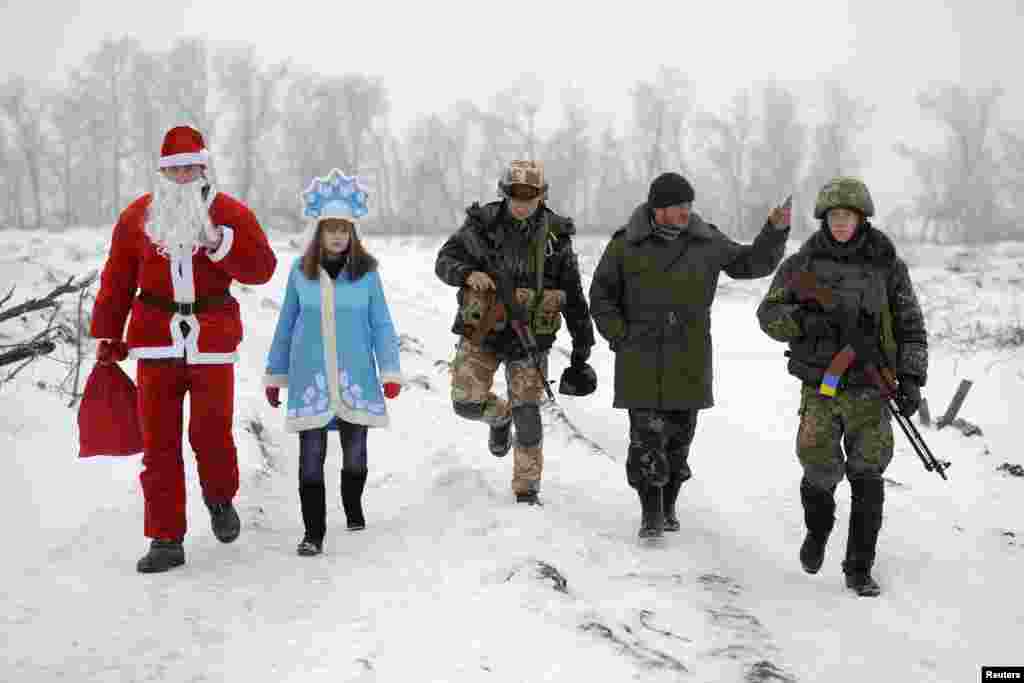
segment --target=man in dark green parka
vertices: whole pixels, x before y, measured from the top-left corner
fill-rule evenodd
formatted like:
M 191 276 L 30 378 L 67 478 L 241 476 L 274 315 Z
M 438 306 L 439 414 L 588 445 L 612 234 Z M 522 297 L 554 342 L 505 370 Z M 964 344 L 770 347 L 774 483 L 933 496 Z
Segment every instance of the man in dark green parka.
M 594 273 L 589 294 L 591 313 L 598 329 L 616 355 L 614 407 L 629 410 L 630 440 L 626 466 L 628 483 L 639 492 L 643 512 L 640 537 L 660 536 L 663 529 L 679 530 L 675 504 L 681 484 L 691 477 L 687 454 L 695 431 L 697 411 L 713 406 L 710 313 L 721 271 L 738 280 L 770 276 L 782 258 L 789 233 L 789 209 L 776 208 L 751 246 L 735 242 L 691 210 L 695 192 L 689 182 L 677 173 L 664 173 L 651 182 L 648 201 L 637 206 L 625 227 L 614 233 Z

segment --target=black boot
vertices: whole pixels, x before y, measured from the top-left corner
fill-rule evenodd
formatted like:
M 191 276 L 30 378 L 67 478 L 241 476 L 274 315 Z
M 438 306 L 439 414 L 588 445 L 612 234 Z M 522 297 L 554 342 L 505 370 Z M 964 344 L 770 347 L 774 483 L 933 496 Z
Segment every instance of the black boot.
M 662 536 L 664 527 L 663 494 L 662 486 L 646 486 L 638 490 L 642 507 L 642 522 L 638 534 L 639 538 L 657 538 Z
M 236 540 L 240 533 L 240 519 L 231 501 L 212 503 L 205 501 L 211 516 L 211 523 L 213 531 L 218 540 L 223 543 L 230 543 Z
M 677 532 L 680 528 L 680 524 L 676 512 L 676 502 L 683 480 L 680 474 L 673 473 L 668 482 L 663 488 L 664 526 L 664 531 Z
M 367 471 L 358 472 L 343 469 L 341 475 L 341 489 L 342 501 L 347 520 L 347 528 L 351 531 L 361 530 L 365 528 L 365 521 L 361 502 L 361 498 L 367 477 Z
M 326 495 L 324 483 L 300 485 L 299 493 L 305 532 L 304 537 L 297 549 L 298 554 L 307 556 L 320 554 L 326 530 Z
M 800 492 L 807 532 L 800 550 L 800 562 L 805 572 L 816 575 L 823 563 L 826 544 L 834 525 L 835 502 L 834 497 L 834 487 L 826 490 L 815 486 L 803 479 L 800 486 Z
M 511 448 L 512 420 L 510 419 L 504 426 L 490 426 L 489 433 L 489 440 L 488 444 L 490 452 L 497 457 L 505 457 Z
M 182 539 L 153 539 L 148 552 L 137 562 L 137 571 L 141 573 L 154 573 L 163 572 L 175 567 L 183 565 L 185 561 Z
M 850 480 L 851 490 L 851 507 L 846 559 L 843 563 L 843 569 L 847 586 L 861 596 L 876 596 L 880 594 L 880 587 L 870 575 L 870 571 L 873 565 L 878 537 L 882 523 L 884 496 L 884 484 L 882 478 L 858 478 Z
M 533 506 L 542 506 L 542 502 L 539 498 L 538 492 L 532 490 L 525 493 L 516 493 L 516 503 L 524 503 Z

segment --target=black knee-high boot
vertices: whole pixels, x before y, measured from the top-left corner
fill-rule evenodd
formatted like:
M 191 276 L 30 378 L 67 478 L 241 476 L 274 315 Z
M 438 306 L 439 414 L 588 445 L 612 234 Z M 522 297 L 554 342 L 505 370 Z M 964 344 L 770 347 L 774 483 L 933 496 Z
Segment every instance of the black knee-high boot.
M 670 477 L 668 482 L 663 488 L 664 530 L 674 532 L 680 530 L 680 524 L 676 512 L 676 503 L 681 486 L 684 480 L 680 473 L 673 473 Z
M 662 537 L 664 528 L 663 487 L 647 485 L 637 490 L 641 501 L 642 511 L 642 521 L 638 536 L 642 538 Z
M 326 531 L 326 499 L 325 486 L 322 482 L 317 484 L 301 484 L 299 490 L 302 513 L 305 530 L 305 539 L 321 547 Z
M 826 544 L 834 525 L 835 513 L 834 487 L 822 489 L 809 483 L 806 479 L 802 479 L 800 486 L 801 501 L 803 506 L 806 530 L 806 535 L 800 550 L 800 561 L 803 568 L 807 573 L 814 574 L 819 571 L 823 563 Z
M 368 473 L 364 470 L 360 472 L 342 469 L 341 478 L 341 489 L 342 501 L 347 520 L 347 528 L 352 531 L 364 529 L 366 524 L 361 503 L 361 499 Z
M 851 480 L 851 508 L 846 557 L 843 566 L 847 586 L 862 596 L 877 596 L 880 592 L 880 587 L 870 574 L 874 561 L 878 536 L 882 525 L 884 498 L 884 481 L 880 478 L 857 478 Z

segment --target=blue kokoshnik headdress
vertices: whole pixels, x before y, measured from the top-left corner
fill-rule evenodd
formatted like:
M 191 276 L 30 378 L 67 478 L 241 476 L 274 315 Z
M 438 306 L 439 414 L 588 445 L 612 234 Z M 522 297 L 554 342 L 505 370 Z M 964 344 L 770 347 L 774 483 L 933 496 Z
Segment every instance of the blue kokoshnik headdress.
M 328 218 L 340 218 L 354 221 L 368 214 L 366 202 L 368 196 L 362 180 L 356 176 L 347 176 L 335 167 L 326 177 L 314 177 L 310 184 L 301 196 L 304 206 L 303 215 L 316 221 Z

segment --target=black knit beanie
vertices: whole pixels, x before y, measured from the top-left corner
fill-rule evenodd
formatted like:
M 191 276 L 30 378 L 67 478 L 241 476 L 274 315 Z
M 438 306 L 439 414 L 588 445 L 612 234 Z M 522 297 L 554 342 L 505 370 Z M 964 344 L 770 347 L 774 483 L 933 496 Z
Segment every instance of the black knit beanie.
M 677 173 L 670 172 L 659 175 L 650 185 L 648 200 L 648 206 L 653 209 L 667 207 L 685 203 L 691 203 L 695 196 L 693 188 L 685 178 Z

